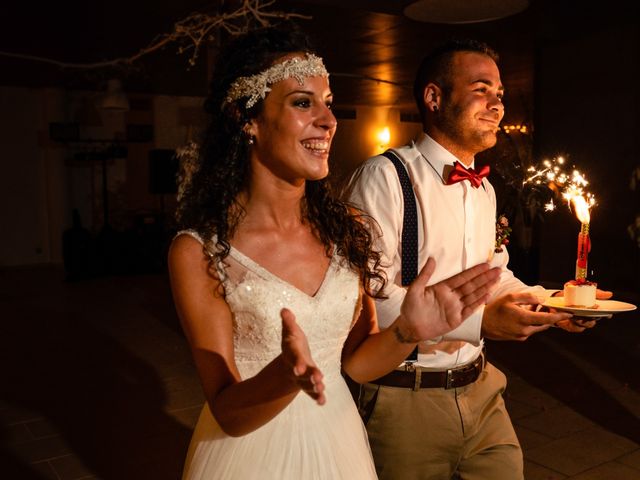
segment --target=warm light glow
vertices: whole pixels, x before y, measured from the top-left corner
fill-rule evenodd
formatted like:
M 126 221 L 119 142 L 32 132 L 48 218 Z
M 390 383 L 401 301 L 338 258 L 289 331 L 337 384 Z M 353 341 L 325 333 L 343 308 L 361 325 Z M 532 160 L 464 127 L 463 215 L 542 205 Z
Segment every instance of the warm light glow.
M 574 207 L 574 210 L 579 221 L 583 224 L 589 224 L 590 220 L 590 214 L 589 210 L 590 206 L 589 205 L 583 196 L 575 196 L 570 199 Z
M 501 127 L 505 133 L 509 134 L 514 133 L 520 133 L 524 134 L 528 133 L 528 127 L 525 125 L 517 124 L 513 124 L 515 125 L 502 125 Z
M 383 129 L 378 132 L 377 137 L 379 144 L 381 148 L 385 148 L 389 145 L 390 141 L 390 132 L 389 127 L 384 127 Z

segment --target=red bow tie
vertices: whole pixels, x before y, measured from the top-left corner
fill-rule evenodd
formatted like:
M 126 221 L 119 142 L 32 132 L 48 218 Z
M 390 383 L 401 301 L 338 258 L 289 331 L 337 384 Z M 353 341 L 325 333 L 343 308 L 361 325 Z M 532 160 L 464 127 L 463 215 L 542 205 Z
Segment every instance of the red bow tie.
M 467 169 L 460 162 L 454 162 L 453 168 L 449 174 L 446 184 L 450 185 L 464 180 L 468 180 L 474 188 L 478 188 L 482 183 L 482 179 L 488 175 L 490 171 L 490 167 L 486 165 L 482 167 L 477 172 L 472 168 Z

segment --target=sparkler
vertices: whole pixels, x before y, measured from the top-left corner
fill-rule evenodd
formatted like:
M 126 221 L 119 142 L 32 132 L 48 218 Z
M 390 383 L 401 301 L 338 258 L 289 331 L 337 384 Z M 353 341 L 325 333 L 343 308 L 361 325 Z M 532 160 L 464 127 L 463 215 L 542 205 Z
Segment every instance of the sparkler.
M 562 194 L 569 206 L 573 205 L 577 217 L 581 224 L 581 228 L 578 237 L 577 259 L 576 263 L 575 280 L 582 283 L 586 282 L 587 272 L 587 258 L 591 248 L 591 241 L 589 236 L 590 214 L 590 209 L 595 203 L 595 197 L 584 189 L 589 184 L 583 174 L 576 170 L 574 170 L 570 181 Z
M 575 196 L 570 199 L 574 206 L 576 215 L 581 223 L 580 233 L 578 235 L 578 243 L 576 267 L 575 276 L 575 280 L 581 283 L 586 282 L 587 270 L 587 260 L 588 254 L 591 248 L 591 243 L 589 235 L 589 227 L 590 219 L 589 206 L 583 196 Z
M 578 245 L 575 278 L 580 284 L 586 282 L 588 257 L 592 245 L 589 236 L 590 216 L 590 210 L 596 203 L 594 195 L 585 190 L 589 183 L 580 171 L 574 170 L 569 174 L 564 171 L 565 157 L 559 156 L 549 160 L 544 160 L 540 166 L 532 166 L 527 169 L 528 175 L 523 182 L 523 186 L 546 186 L 555 192 L 559 192 L 567 202 L 570 209 L 572 205 L 576 215 L 581 224 L 581 228 L 578 237 Z M 552 211 L 556 209 L 552 198 L 545 206 L 545 211 Z

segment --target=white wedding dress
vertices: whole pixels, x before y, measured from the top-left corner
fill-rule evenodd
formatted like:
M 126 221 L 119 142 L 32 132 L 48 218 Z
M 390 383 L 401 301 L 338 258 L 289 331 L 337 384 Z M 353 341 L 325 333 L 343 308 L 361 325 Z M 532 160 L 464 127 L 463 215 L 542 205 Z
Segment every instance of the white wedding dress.
M 342 347 L 360 307 L 358 275 L 352 272 L 341 257 L 334 254 L 321 286 L 315 296 L 310 296 L 277 277 L 232 247 L 229 255 L 217 269 L 223 281 L 226 300 L 233 312 L 235 361 L 243 379 L 254 376 L 275 357 L 281 353 L 281 308 L 286 307 L 292 311 L 307 337 L 313 358 L 324 374 L 326 402 L 322 407 L 304 393 L 300 393 L 280 414 L 260 428 L 242 437 L 230 437 L 222 431 L 205 403 L 191 441 L 182 480 L 211 480 L 215 479 L 262 480 L 353 480 L 377 478 L 363 424 L 340 371 Z M 195 238 L 202 243 L 195 231 L 185 231 Z

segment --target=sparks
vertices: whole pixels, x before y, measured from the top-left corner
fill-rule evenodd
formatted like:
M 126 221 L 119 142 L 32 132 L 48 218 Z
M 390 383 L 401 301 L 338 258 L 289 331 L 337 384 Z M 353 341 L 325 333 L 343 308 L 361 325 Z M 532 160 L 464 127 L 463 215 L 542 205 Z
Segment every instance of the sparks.
M 549 202 L 545 204 L 544 209 L 545 207 L 545 211 L 554 211 L 556 207 L 554 202 L 553 201 L 551 198 Z
M 597 204 L 594 195 L 586 190 L 589 183 L 583 173 L 575 169 L 568 173 L 564 170 L 566 160 L 562 155 L 551 159 L 544 159 L 539 165 L 529 166 L 526 170 L 528 175 L 522 183 L 523 187 L 530 186 L 535 188 L 543 185 L 556 192 L 559 192 L 568 204 L 571 210 L 575 198 L 583 197 L 588 209 Z M 545 211 L 554 211 L 556 207 L 552 199 L 544 205 Z

